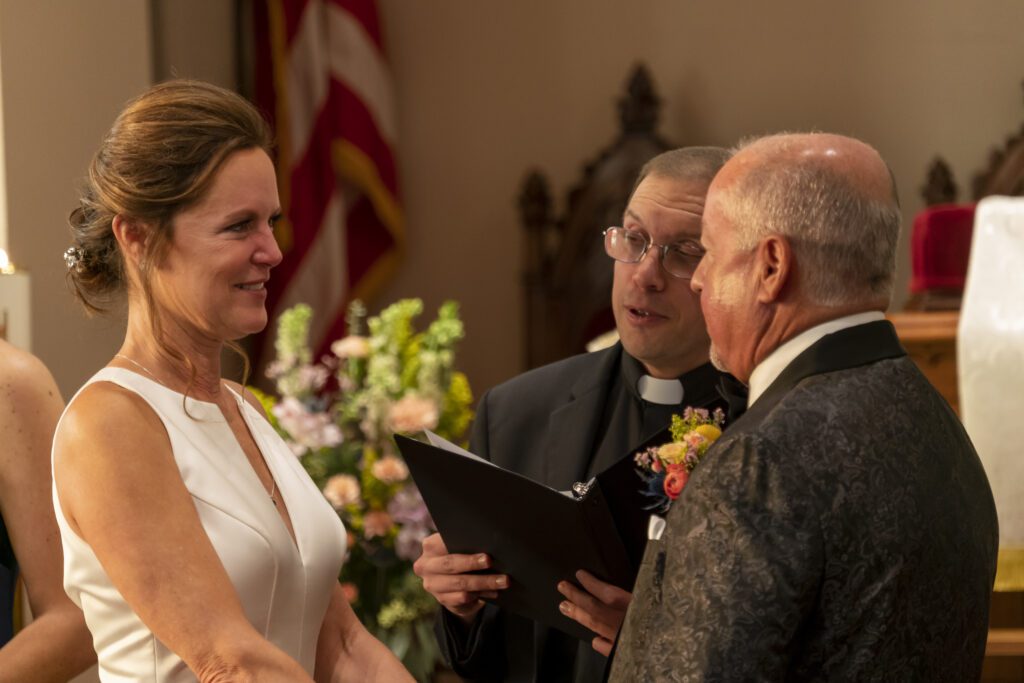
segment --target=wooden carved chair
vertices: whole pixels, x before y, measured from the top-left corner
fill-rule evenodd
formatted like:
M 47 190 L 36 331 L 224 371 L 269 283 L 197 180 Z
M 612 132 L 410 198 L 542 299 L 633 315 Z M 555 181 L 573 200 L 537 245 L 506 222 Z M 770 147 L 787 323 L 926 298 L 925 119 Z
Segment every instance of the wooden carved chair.
M 672 146 L 656 132 L 660 103 L 647 68 L 638 64 L 629 79 L 625 95 L 618 102 L 620 130 L 616 139 L 585 164 L 580 181 L 569 190 L 564 212 L 556 216 L 548 181 L 540 170 L 529 171 L 524 181 L 519 200 L 521 221 L 526 233 L 525 265 L 523 278 L 525 309 L 525 366 L 531 368 L 584 351 L 587 340 L 614 327 L 610 304 L 613 264 L 604 252 L 601 231 L 619 223 L 637 174 L 647 160 Z

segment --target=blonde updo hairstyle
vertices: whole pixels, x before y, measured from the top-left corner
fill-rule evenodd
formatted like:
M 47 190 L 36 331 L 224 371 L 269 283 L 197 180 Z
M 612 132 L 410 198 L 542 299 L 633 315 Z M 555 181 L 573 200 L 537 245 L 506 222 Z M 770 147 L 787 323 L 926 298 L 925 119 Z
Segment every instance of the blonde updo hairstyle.
M 92 160 L 78 205 L 68 217 L 78 261 L 68 269 L 67 278 L 72 292 L 89 313 L 105 313 L 129 288 L 124 259 L 111 227 L 116 216 L 131 220 L 146 233 L 139 269 L 139 284 L 153 324 L 155 338 L 169 355 L 188 362 L 162 342 L 159 316 L 154 303 L 149 274 L 153 267 L 160 264 L 173 237 L 172 222 L 177 213 L 202 199 L 225 160 L 236 151 L 258 148 L 270 153 L 272 140 L 268 125 L 256 109 L 238 94 L 207 83 L 185 80 L 172 80 L 156 85 L 127 104 L 115 121 Z

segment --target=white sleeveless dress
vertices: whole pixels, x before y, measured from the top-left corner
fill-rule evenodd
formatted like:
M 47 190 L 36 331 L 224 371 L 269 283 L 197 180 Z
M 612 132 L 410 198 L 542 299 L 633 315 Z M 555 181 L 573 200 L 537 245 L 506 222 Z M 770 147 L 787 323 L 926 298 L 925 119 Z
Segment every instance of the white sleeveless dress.
M 186 398 L 190 418 L 183 409 L 182 395 L 132 371 L 106 367 L 87 382 L 111 382 L 141 395 L 163 421 L 184 483 L 190 493 L 204 528 L 233 583 L 248 618 L 256 630 L 299 662 L 312 677 L 319 630 L 345 554 L 345 531 L 340 520 L 284 442 L 262 416 L 235 393 L 242 414 L 275 479 L 289 513 L 296 538 L 292 537 L 216 404 Z M 105 682 L 178 682 L 198 680 L 178 656 L 155 637 L 112 584 L 89 545 L 70 528 L 62 512 L 54 486 L 54 501 L 64 554 L 64 583 L 67 594 L 83 611 L 97 653 L 100 679 Z

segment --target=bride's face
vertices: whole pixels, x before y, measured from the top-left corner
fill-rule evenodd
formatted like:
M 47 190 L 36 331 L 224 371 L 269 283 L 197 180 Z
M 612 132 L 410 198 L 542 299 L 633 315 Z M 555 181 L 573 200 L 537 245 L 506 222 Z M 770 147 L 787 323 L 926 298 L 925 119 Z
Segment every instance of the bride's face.
M 268 155 L 261 148 L 236 151 L 222 164 L 203 199 L 174 216 L 171 243 L 161 263 L 154 271 L 154 297 L 162 312 L 206 337 L 220 341 L 237 339 L 263 329 L 267 322 L 265 286 L 272 268 L 283 258 L 272 231 L 280 210 L 274 167 Z

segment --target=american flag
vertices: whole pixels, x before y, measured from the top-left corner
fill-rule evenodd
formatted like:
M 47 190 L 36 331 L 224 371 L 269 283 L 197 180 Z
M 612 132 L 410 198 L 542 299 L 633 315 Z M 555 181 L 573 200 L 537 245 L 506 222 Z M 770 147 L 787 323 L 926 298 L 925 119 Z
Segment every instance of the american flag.
M 268 283 L 267 307 L 272 322 L 253 349 L 258 368 L 271 358 L 274 323 L 280 312 L 297 303 L 307 303 L 315 310 L 309 340 L 317 356 L 345 332 L 345 311 L 352 298 L 369 298 L 395 268 L 404 246 L 403 215 L 399 200 L 394 148 L 396 119 L 391 77 L 385 58 L 375 0 L 262 0 L 254 5 L 256 103 L 273 122 L 277 141 L 278 182 L 283 212 L 277 235 L 285 256 Z

